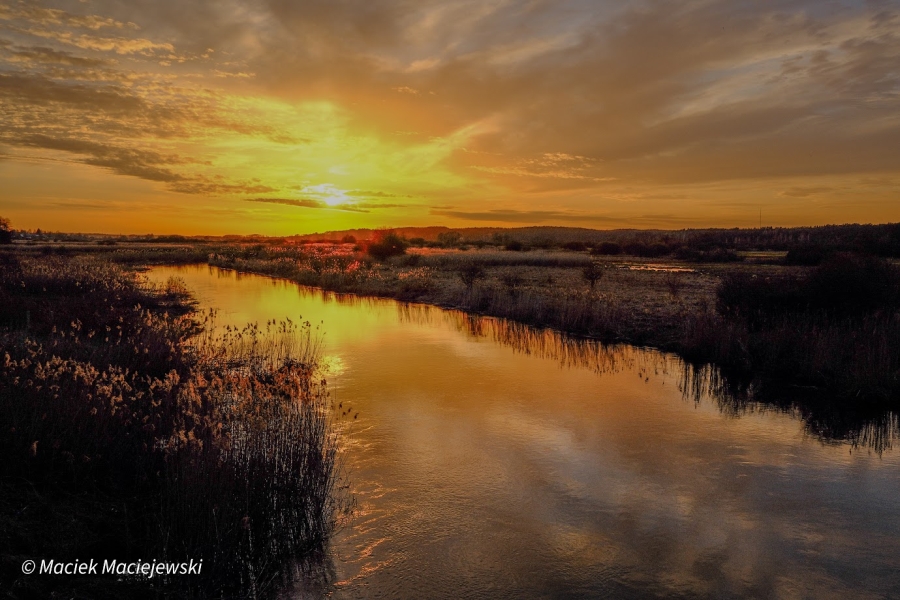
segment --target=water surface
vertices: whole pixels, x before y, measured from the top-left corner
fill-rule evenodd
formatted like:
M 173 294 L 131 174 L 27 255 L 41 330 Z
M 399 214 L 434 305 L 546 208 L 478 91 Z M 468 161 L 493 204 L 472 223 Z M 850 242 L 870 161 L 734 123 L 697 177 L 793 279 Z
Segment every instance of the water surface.
M 324 332 L 333 397 L 355 414 L 345 458 L 359 509 L 350 523 L 335 537 L 324 569 L 286 594 L 295 598 L 871 598 L 900 597 L 900 473 L 897 454 L 889 448 L 897 420 L 889 414 L 887 430 L 879 429 L 880 452 L 811 434 L 798 415 L 750 403 L 739 409 L 694 387 L 686 392 L 685 365 L 675 357 L 650 350 L 582 343 L 506 322 L 384 300 L 341 298 L 282 281 L 204 267 L 153 268 L 150 278 L 182 277 L 204 306 L 218 308 L 221 325 L 289 318 L 319 324 Z

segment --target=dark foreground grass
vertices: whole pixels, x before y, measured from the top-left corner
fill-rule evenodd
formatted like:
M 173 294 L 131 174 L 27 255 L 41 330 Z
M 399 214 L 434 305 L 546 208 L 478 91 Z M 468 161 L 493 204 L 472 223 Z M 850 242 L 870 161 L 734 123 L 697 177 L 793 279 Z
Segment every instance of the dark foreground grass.
M 347 503 L 339 484 L 337 445 L 325 385 L 317 374 L 317 342 L 309 327 L 286 323 L 263 330 L 255 327 L 214 336 L 208 322 L 200 322 L 189 312 L 183 287 L 173 280 L 161 289 L 149 289 L 110 263 L 88 257 L 6 255 L 0 267 L 0 475 L 0 577 L 5 595 L 12 598 L 78 597 L 255 597 L 290 574 L 289 565 L 322 549 Z M 21 564 L 26 559 L 203 561 L 202 575 L 147 579 L 22 575 Z

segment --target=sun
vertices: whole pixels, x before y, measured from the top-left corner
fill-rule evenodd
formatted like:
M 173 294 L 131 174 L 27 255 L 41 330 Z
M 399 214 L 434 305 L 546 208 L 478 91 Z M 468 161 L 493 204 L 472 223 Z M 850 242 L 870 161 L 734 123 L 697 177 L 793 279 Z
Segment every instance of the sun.
M 330 183 L 325 183 L 316 185 L 307 185 L 300 190 L 302 194 L 313 197 L 327 206 L 332 207 L 341 205 L 347 203 L 349 199 L 346 191 Z
M 348 199 L 342 194 L 333 194 L 335 195 L 330 195 L 323 198 L 324 203 L 329 206 L 336 206 L 344 203 Z

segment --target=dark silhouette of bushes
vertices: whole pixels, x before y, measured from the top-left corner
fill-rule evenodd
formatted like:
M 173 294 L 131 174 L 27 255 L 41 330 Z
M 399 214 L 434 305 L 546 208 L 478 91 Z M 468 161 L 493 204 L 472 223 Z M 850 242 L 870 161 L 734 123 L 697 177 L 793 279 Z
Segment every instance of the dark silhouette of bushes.
M 800 266 L 819 266 L 831 252 L 820 246 L 800 246 L 789 250 L 786 255 L 784 261 L 785 265 Z
M 843 253 L 832 256 L 815 269 L 802 287 L 808 298 L 810 307 L 826 311 L 829 315 L 839 317 L 851 317 L 882 312 L 887 313 L 898 309 L 898 282 L 898 269 L 882 258 Z
M 0 244 L 12 244 L 12 234 L 10 222 L 7 218 L 0 217 Z
M 611 242 L 602 242 L 594 247 L 591 251 L 591 255 L 618 255 L 622 253 L 622 248 L 619 243 Z
M 668 245 L 660 242 L 650 244 L 640 241 L 636 241 L 625 244 L 623 248 L 625 254 L 638 257 L 649 258 L 655 258 L 668 255 L 672 252 Z
M 793 275 L 762 277 L 736 273 L 725 277 L 717 292 L 717 308 L 723 322 L 697 325 L 704 318 L 694 319 L 693 331 L 702 333 L 685 342 L 689 353 L 760 378 L 812 385 L 827 391 L 829 395 L 855 399 L 855 403 L 895 402 L 900 392 L 900 323 L 896 317 L 900 302 L 900 277 L 895 266 L 878 257 L 837 253 L 805 276 Z
M 807 277 L 795 276 L 760 277 L 741 273 L 734 273 L 724 278 L 718 291 L 717 304 L 719 312 L 730 317 L 748 319 L 751 324 L 793 313 L 804 312 L 819 312 L 828 317 L 856 317 L 879 312 L 888 312 L 897 309 L 900 296 L 897 268 L 881 258 L 838 253 L 815 269 Z
M 716 248 L 705 250 L 700 250 L 682 246 L 675 251 L 675 257 L 681 260 L 693 262 L 724 263 L 740 262 L 744 259 L 732 250 L 721 248 Z
M 582 268 L 582 276 L 584 280 L 588 282 L 590 289 L 593 291 L 598 281 L 603 277 L 605 270 L 603 266 L 597 262 L 592 261 Z
M 406 240 L 394 232 L 390 231 L 381 234 L 367 246 L 367 253 L 377 260 L 385 260 L 391 257 L 405 254 L 408 244 Z
M 484 278 L 487 273 L 481 263 L 470 261 L 460 265 L 457 272 L 461 280 L 467 289 L 471 291 L 477 281 Z
M 575 251 L 581 252 L 586 250 L 587 246 L 584 242 L 574 241 L 572 242 L 568 242 L 564 243 L 561 247 L 566 250 Z

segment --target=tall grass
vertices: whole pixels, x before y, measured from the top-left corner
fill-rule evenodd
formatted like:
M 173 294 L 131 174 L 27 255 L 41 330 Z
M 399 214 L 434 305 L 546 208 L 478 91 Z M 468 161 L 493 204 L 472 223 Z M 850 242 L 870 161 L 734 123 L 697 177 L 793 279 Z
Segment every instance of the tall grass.
M 235 594 L 252 598 L 285 573 L 292 560 L 323 547 L 347 503 L 339 483 L 338 445 L 326 385 L 318 371 L 319 340 L 308 324 L 284 323 L 213 333 L 211 322 L 196 319 L 184 302 L 185 289 L 177 280 L 153 289 L 108 263 L 86 257 L 7 258 L 0 267 L 0 425 L 1 485 L 27 485 L 45 495 L 74 494 L 123 507 L 126 517 L 108 525 L 122 528 L 112 540 L 90 546 L 93 558 L 204 559 L 204 577 L 135 582 L 138 590 L 153 586 L 161 593 L 201 596 Z M 68 540 L 64 548 L 50 540 L 47 547 L 27 550 L 60 559 L 84 557 L 85 546 Z M 40 531 L 26 536 L 41 539 Z

